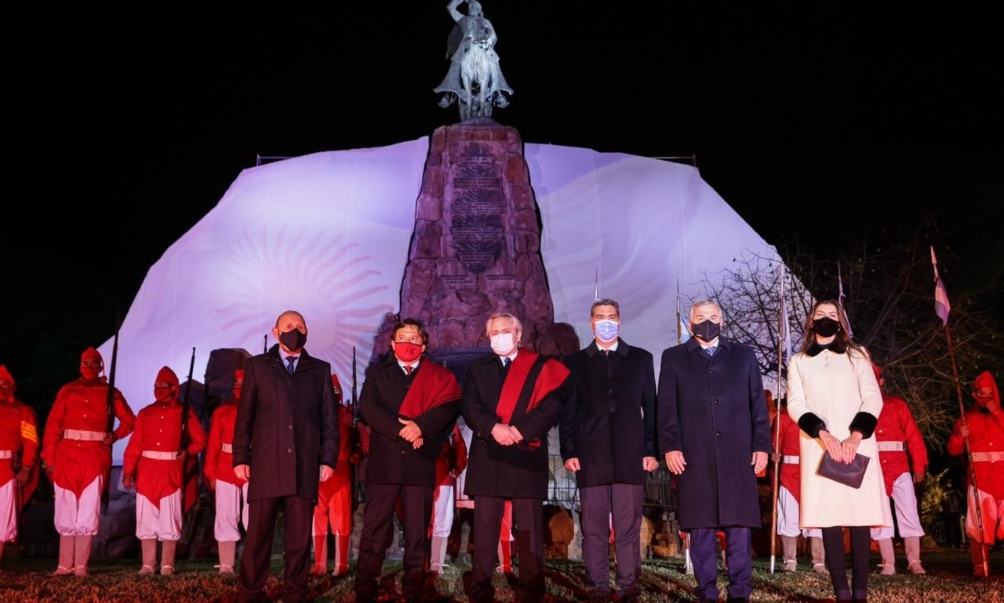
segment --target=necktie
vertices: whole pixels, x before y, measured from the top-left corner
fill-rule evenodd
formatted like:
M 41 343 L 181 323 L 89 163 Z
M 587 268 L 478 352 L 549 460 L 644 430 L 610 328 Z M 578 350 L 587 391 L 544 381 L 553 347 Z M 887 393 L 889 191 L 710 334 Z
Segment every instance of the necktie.
M 295 369 L 295 364 L 296 356 L 288 356 L 287 359 L 288 366 L 287 367 L 287 371 L 290 376 L 293 376 Z
M 406 375 L 410 375 L 413 369 L 414 368 L 410 365 L 405 365 L 404 368 Z
M 713 346 L 706 348 L 705 351 L 708 357 L 713 357 L 714 353 L 716 349 L 716 346 Z
M 503 373 L 504 375 L 507 374 L 508 369 L 510 365 L 511 360 L 507 357 L 502 359 Z

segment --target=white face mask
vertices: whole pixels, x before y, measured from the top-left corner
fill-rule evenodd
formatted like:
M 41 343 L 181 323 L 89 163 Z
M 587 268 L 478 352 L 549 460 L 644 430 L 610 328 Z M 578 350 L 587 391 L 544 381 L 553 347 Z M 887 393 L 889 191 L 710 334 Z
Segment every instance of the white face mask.
M 496 355 L 503 356 L 508 356 L 515 350 L 515 342 L 513 334 L 509 333 L 500 333 L 491 337 L 491 346 Z

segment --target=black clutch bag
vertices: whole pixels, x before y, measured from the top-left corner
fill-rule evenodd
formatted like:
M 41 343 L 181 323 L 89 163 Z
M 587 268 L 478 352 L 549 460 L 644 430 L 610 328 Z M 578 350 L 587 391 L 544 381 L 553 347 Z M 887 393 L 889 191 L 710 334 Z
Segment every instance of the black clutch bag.
M 866 470 L 870 460 L 870 458 L 859 453 L 855 455 L 855 457 L 851 463 L 847 464 L 833 460 L 829 453 L 824 453 L 817 470 L 817 474 L 856 489 L 860 487 Z

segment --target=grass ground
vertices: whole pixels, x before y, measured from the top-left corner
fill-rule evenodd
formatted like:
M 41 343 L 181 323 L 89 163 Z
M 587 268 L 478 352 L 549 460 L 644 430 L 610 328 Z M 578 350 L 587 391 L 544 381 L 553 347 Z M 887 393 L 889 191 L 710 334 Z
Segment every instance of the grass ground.
M 228 603 L 235 600 L 236 582 L 235 577 L 218 575 L 211 560 L 177 562 L 178 573 L 173 576 L 137 576 L 139 561 L 123 560 L 93 562 L 88 578 L 52 577 L 55 559 L 22 559 L 5 559 L 0 579 L 0 603 L 58 602 L 85 603 L 202 603 L 211 602 Z M 968 552 L 950 549 L 924 551 L 923 562 L 929 574 L 922 576 L 901 573 L 892 576 L 870 575 L 869 602 L 876 603 L 944 602 L 949 603 L 1004 603 L 1004 559 L 999 551 L 991 557 L 991 577 L 985 580 L 973 578 Z M 754 559 L 754 602 L 818 602 L 830 600 L 833 595 L 828 579 L 807 571 L 792 573 L 770 573 L 770 558 Z M 652 603 L 696 601 L 693 595 L 694 578 L 685 574 L 682 559 L 644 561 L 641 581 L 643 602 Z M 578 601 L 586 591 L 581 561 L 551 560 L 548 564 L 548 603 Z M 463 592 L 463 572 L 470 567 L 462 564 L 448 567 L 444 574 L 428 582 L 427 601 L 446 603 L 466 603 L 468 599 Z M 352 573 L 342 577 L 327 576 L 310 580 L 311 594 L 317 602 L 354 602 Z M 396 601 L 400 593 L 400 562 L 387 562 L 382 580 L 381 601 Z M 514 602 L 511 578 L 498 573 L 495 578 L 497 597 L 501 603 Z M 276 560 L 267 590 L 273 601 L 280 598 L 282 562 Z M 724 590 L 725 578 L 722 574 L 718 585 Z M 780 560 L 775 558 L 775 570 L 779 570 Z M 873 557 L 873 568 L 879 559 Z

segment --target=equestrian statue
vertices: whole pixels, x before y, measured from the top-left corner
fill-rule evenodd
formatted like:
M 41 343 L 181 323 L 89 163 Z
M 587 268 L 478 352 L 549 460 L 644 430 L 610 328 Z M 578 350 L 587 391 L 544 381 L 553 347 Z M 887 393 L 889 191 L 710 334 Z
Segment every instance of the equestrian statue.
M 447 75 L 434 91 L 442 95 L 439 105 L 445 108 L 456 102 L 459 108 L 461 123 L 490 121 L 493 107 L 505 108 L 509 103 L 507 96 L 513 92 L 502 74 L 494 47 L 497 37 L 490 21 L 483 16 L 480 3 L 476 0 L 451 0 L 446 8 L 456 23 L 448 39 L 447 57 L 451 62 Z M 461 14 L 457 7 L 467 1 L 468 15 Z

